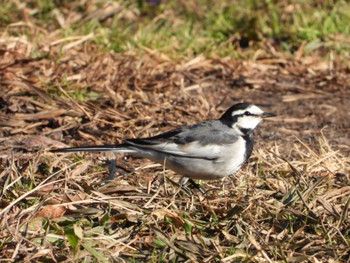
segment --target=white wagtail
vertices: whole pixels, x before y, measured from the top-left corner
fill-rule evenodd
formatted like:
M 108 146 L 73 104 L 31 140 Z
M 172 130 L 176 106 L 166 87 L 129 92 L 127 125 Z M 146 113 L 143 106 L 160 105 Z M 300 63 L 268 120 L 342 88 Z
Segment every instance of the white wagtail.
M 88 146 L 56 149 L 52 152 L 100 151 L 107 151 L 128 153 L 150 159 L 154 162 L 159 163 L 181 175 L 188 178 L 208 180 L 222 178 L 230 175 L 237 171 L 251 155 L 253 147 L 253 131 L 263 118 L 277 116 L 273 113 L 263 111 L 258 107 L 249 103 L 239 103 L 228 109 L 219 119 L 206 121 L 188 126 L 180 127 L 170 131 L 148 138 L 125 139 L 123 143 L 114 145 Z

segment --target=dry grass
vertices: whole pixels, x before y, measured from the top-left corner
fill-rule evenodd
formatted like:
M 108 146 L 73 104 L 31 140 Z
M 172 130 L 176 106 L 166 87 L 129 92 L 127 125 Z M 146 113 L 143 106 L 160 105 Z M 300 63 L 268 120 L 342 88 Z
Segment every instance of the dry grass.
M 234 177 L 218 182 L 210 182 L 202 184 L 209 192 L 204 196 L 194 190 L 190 193 L 185 189 L 181 189 L 171 180 L 171 173 L 162 171 L 162 167 L 157 168 L 142 166 L 133 173 L 119 177 L 111 181 L 105 181 L 102 173 L 93 168 L 99 161 L 90 158 L 74 161 L 66 155 L 59 158 L 42 151 L 24 163 L 14 157 L 10 159 L 2 173 L 4 179 L 3 200 L 10 200 L 2 204 L 1 219 L 2 258 L 24 260 L 70 260 L 79 261 L 87 257 L 94 257 L 98 260 L 133 261 L 216 261 L 229 262 L 246 260 L 256 262 L 272 262 L 279 260 L 290 262 L 308 261 L 313 262 L 335 260 L 345 263 L 349 254 L 349 170 L 349 160 L 325 145 L 321 145 L 317 153 L 300 144 L 295 144 L 295 151 L 300 157 L 288 162 L 280 159 L 277 146 L 270 151 L 262 149 L 256 151 L 252 162 Z M 152 176 L 165 177 L 165 184 L 160 185 L 159 180 L 151 182 Z M 49 167 L 46 174 L 38 168 L 45 164 Z
M 350 196 L 349 124 L 348 116 L 350 89 L 348 79 L 349 67 L 332 51 L 327 58 L 303 54 L 303 44 L 295 54 L 280 52 L 267 43 L 263 43 L 250 60 L 237 60 L 227 57 L 209 59 L 202 55 L 174 60 L 158 50 L 145 48 L 143 53 L 137 52 L 112 53 L 101 50 L 96 44 L 97 36 L 93 34 L 79 37 L 59 38 L 57 32 L 45 31 L 45 38 L 38 42 L 23 36 L 13 37 L 8 30 L 3 31 L 0 46 L 0 127 L 0 178 L 1 182 L 0 219 L 0 257 L 2 261 L 45 262 L 73 261 L 112 262 L 314 262 L 349 262 L 350 224 L 349 216 Z M 278 113 L 279 117 L 258 127 L 254 154 L 247 165 L 235 175 L 222 181 L 201 182 L 207 193 L 203 195 L 195 189 L 179 188 L 175 174 L 145 160 L 117 157 L 117 164 L 134 171 L 120 174 L 114 180 L 107 180 L 110 161 L 115 156 L 96 154 L 72 154 L 54 155 L 48 149 L 70 145 L 116 143 L 127 137 L 148 136 L 183 124 L 216 117 L 231 104 L 243 100 L 249 100 Z M 34 35 L 38 27 L 27 22 L 29 32 Z M 12 24 L 10 28 L 24 25 Z
M 3 51 L 8 62 L 2 65 L 3 104 L 2 127 L 2 199 L 1 222 L 2 258 L 21 260 L 79 261 L 87 257 L 102 261 L 110 260 L 119 261 L 242 261 L 269 262 L 276 261 L 299 262 L 303 260 L 314 262 L 334 260 L 346 262 L 349 251 L 349 159 L 333 149 L 321 135 L 319 142 L 310 146 L 305 142 L 292 140 L 278 126 L 296 125 L 292 120 L 284 119 L 284 125 L 273 123 L 260 128 L 259 145 L 249 165 L 236 175 L 223 181 L 202 182 L 208 192 L 204 197 L 194 190 L 179 189 L 171 172 L 137 159 L 127 164 L 136 168 L 135 172 L 107 181 L 107 167 L 104 160 L 95 155 L 55 155 L 46 151 L 51 147 L 61 147 L 65 144 L 108 143 L 119 141 L 124 137 L 144 136 L 185 123 L 216 116 L 213 106 L 231 93 L 226 84 L 231 76 L 249 75 L 241 85 L 261 85 L 269 74 L 261 63 L 254 62 L 255 69 L 233 61 L 198 58 L 178 66 L 154 56 L 143 56 L 101 54 L 92 59 L 78 48 L 61 55 L 59 67 L 46 58 L 26 61 L 22 44 Z M 165 184 L 161 185 L 159 180 L 165 177 Z M 84 94 L 83 99 L 79 99 L 80 92 Z M 279 143 L 274 146 L 274 137 Z M 275 66 L 271 70 L 282 70 Z M 261 144 L 264 137 L 267 143 Z

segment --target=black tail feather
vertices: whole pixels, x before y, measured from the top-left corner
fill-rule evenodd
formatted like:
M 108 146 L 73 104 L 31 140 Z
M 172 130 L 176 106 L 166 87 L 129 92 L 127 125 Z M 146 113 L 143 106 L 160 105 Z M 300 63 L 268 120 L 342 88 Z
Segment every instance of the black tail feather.
M 84 146 L 65 148 L 61 148 L 52 150 L 50 151 L 54 153 L 63 152 L 80 152 L 78 151 L 85 152 L 93 152 L 112 151 L 125 151 L 123 152 L 133 151 L 129 149 L 127 144 L 118 144 L 116 145 L 110 145 L 90 146 Z

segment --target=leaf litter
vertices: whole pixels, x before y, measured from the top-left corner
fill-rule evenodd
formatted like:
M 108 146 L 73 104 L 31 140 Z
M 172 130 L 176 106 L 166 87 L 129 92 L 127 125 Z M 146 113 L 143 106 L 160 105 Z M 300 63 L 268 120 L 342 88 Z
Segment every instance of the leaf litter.
M 158 261 L 209 262 L 213 261 L 290 262 L 310 261 L 317 262 L 333 260 L 344 262 L 349 261 L 349 205 L 350 201 L 349 174 L 349 95 L 348 68 L 334 60 L 331 66 L 316 57 L 295 57 L 285 54 L 246 61 L 224 58 L 210 59 L 200 56 L 188 61 L 173 61 L 160 53 L 145 49 L 145 54 L 100 52 L 89 41 L 93 34 L 74 39 L 63 39 L 41 49 L 50 50 L 48 55 L 32 58 L 27 54 L 31 44 L 20 39 L 2 39 L 0 50 L 3 58 L 0 63 L 1 107 L 0 118 L 1 132 L 1 201 L 0 222 L 1 258 L 25 261 L 36 260 L 69 261 L 90 257 L 102 261 Z M 255 151 L 249 162 L 237 174 L 219 181 L 201 182 L 207 191 L 204 196 L 195 189 L 179 188 L 176 175 L 142 159 L 117 156 L 117 165 L 135 168 L 108 181 L 108 160 L 115 157 L 107 154 L 51 154 L 50 149 L 70 145 L 120 143 L 123 138 L 148 136 L 185 124 L 216 117 L 233 103 L 248 100 L 278 113 L 279 117 L 257 129 Z

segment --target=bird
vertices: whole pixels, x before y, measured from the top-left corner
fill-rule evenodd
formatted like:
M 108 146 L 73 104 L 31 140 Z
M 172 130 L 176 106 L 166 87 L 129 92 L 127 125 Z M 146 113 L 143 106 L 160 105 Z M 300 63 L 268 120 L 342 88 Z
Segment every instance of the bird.
M 108 145 L 86 146 L 54 149 L 52 152 L 99 152 L 106 151 L 127 153 L 148 159 L 156 163 L 162 164 L 168 169 L 172 170 L 184 178 L 190 179 L 211 180 L 220 179 L 231 175 L 238 171 L 249 158 L 252 152 L 254 142 L 253 135 L 253 131 L 263 119 L 276 116 L 274 113 L 261 110 L 258 106 L 247 102 L 243 102 L 232 106 L 218 119 L 209 120 L 186 126 L 179 127 L 152 137 L 142 138 L 126 139 L 120 144 Z

